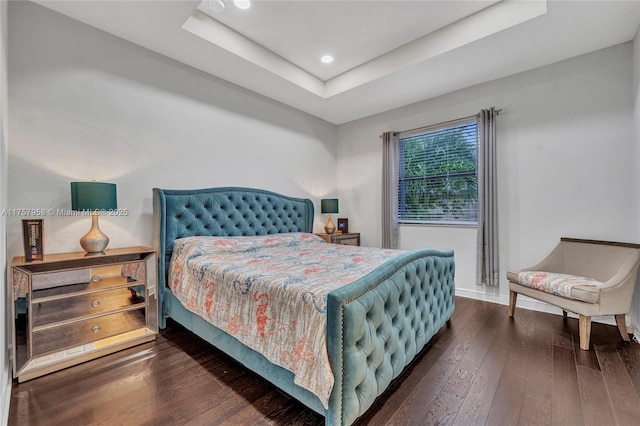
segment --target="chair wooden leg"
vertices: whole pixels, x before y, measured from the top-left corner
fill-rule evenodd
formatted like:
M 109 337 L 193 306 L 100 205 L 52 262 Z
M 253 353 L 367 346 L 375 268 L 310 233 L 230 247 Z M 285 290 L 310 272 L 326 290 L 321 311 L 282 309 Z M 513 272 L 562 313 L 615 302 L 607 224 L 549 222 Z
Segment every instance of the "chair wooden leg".
M 516 305 L 517 293 L 513 291 L 510 290 L 509 299 L 509 316 L 512 317 L 514 316 Z
M 580 348 L 583 350 L 589 350 L 590 337 L 591 327 L 591 317 L 589 316 L 579 315 L 579 326 Z
M 563 319 L 566 320 L 567 320 L 568 316 L 568 315 L 567 311 L 563 310 Z
M 623 314 L 619 315 L 615 315 L 615 319 L 620 333 L 624 341 L 629 342 L 630 338 L 626 327 L 625 316 L 626 315 Z

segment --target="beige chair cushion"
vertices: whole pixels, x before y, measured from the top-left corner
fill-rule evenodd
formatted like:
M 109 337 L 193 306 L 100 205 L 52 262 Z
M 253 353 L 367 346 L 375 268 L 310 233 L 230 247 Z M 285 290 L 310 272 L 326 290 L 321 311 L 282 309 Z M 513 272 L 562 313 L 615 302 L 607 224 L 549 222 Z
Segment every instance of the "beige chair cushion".
M 532 271 L 514 272 L 508 271 L 507 278 L 514 283 L 551 294 L 569 299 L 577 300 L 588 303 L 597 303 L 600 296 L 600 289 L 603 283 L 591 278 L 574 275 L 541 271 Z
M 636 282 L 638 267 L 640 260 L 640 245 L 636 244 L 587 240 L 568 238 L 562 238 L 559 244 L 538 264 L 520 270 L 507 272 L 510 291 L 552 304 L 565 310 L 585 316 L 604 315 L 620 315 L 629 312 Z M 552 274 L 548 281 L 541 282 L 542 277 L 529 276 L 529 284 L 520 273 L 539 271 L 536 273 Z M 545 287 L 548 291 L 542 291 L 538 287 Z M 576 278 L 561 277 L 563 275 Z

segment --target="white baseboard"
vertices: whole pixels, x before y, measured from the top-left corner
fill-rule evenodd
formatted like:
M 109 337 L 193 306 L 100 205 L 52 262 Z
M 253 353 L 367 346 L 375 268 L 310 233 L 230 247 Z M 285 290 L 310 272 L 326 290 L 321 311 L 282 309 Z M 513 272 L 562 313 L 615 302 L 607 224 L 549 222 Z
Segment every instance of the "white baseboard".
M 559 315 L 562 315 L 562 309 L 541 301 L 536 300 L 523 295 L 518 295 L 516 307 Z M 455 294 L 458 296 L 491 302 L 504 305 L 509 305 L 508 295 L 486 293 L 482 291 L 478 291 L 456 288 Z M 595 316 L 591 318 L 593 322 L 616 326 L 615 320 L 613 316 Z M 629 323 L 630 319 L 627 315 L 626 322 L 629 332 L 640 329 Z M 567 316 L 574 318 L 579 318 L 576 314 L 569 312 Z

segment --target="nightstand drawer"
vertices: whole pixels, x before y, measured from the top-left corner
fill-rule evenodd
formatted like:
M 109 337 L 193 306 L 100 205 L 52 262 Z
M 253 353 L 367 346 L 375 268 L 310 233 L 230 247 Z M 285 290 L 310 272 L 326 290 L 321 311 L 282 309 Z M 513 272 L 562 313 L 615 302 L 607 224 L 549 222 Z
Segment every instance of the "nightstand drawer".
M 35 274 L 32 278 L 32 290 L 37 290 L 73 284 L 104 281 L 107 278 L 122 277 L 122 265 L 111 265 L 107 266 L 72 270 L 39 274 Z
M 340 239 L 335 242 L 338 244 L 355 246 L 359 246 L 359 239 L 357 238 L 346 238 L 344 239 Z
M 107 266 L 41 274 L 33 274 L 32 279 L 32 302 L 41 304 L 41 300 L 53 297 L 60 297 L 77 293 L 100 290 L 123 285 L 128 283 L 132 285 L 143 284 L 145 279 L 145 262 L 136 262 L 131 264 Z
M 330 243 L 336 244 L 356 246 L 360 246 L 360 233 L 354 233 L 332 234 L 324 234 L 320 233 L 318 234 L 314 234 L 319 236 L 325 240 L 325 242 Z
M 85 316 L 101 314 L 114 310 L 131 306 L 138 303 L 144 303 L 144 299 L 140 298 L 133 299 L 131 292 L 127 287 L 117 289 L 51 300 L 39 303 L 34 303 L 32 307 L 32 322 L 35 327 Z
M 50 328 L 36 329 L 33 331 L 32 350 L 34 356 L 42 355 L 51 352 L 56 352 L 64 348 L 79 346 L 119 334 L 145 327 L 145 313 L 144 309 L 138 309 L 132 311 L 122 312 L 58 326 Z

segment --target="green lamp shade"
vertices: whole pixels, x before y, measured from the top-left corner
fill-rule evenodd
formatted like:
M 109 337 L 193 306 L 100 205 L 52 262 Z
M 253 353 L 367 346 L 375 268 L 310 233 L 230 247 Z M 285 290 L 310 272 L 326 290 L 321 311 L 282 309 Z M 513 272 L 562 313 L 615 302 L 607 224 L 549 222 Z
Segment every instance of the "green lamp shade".
M 338 213 L 338 199 L 322 199 L 321 202 L 321 212 L 322 214 L 331 213 Z
M 71 210 L 78 211 L 88 210 L 92 211 L 99 210 L 112 210 L 117 208 L 116 184 L 96 182 L 71 182 Z

